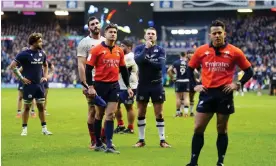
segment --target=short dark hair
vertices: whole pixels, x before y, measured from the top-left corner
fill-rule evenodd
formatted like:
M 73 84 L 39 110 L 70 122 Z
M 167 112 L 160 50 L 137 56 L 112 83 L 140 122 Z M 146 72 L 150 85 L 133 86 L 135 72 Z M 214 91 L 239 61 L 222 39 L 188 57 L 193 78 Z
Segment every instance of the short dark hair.
M 105 28 L 105 32 L 106 31 L 111 28 L 113 28 L 117 30 L 118 30 L 118 28 L 117 24 L 112 23 L 108 24 Z
M 98 17 L 92 16 L 90 17 L 89 17 L 87 21 L 87 25 L 89 26 L 89 22 L 94 20 L 99 18 L 96 18 Z
M 124 41 L 120 42 L 128 47 L 131 47 L 132 49 L 133 45 L 133 42 L 129 40 L 122 40 Z
M 37 32 L 33 33 L 29 36 L 28 41 L 29 45 L 33 45 L 35 43 L 40 39 L 42 38 L 42 34 L 40 33 L 35 33 Z
M 186 52 L 182 52 L 180 53 L 181 57 L 185 57 L 186 56 Z
M 225 25 L 222 21 L 218 20 L 215 20 L 214 22 L 213 20 L 210 26 L 210 28 L 216 26 L 220 26 L 224 29 L 222 30 L 225 30 Z

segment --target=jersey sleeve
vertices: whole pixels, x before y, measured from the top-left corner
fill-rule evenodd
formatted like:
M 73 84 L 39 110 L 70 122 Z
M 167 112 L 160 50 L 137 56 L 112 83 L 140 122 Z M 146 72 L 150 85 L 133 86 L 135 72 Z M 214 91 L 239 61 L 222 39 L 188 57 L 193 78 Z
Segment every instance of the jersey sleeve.
M 124 53 L 121 48 L 120 50 L 119 48 L 120 52 L 120 59 L 119 66 L 126 66 L 125 60 L 124 57 Z
M 130 53 L 128 55 L 124 55 L 126 56 L 125 61 L 125 65 L 126 63 L 127 68 L 132 66 L 136 65 L 134 58 L 134 54 Z
M 19 64 L 22 64 L 24 60 L 24 56 L 25 58 L 26 56 L 25 57 L 23 52 L 19 52 L 21 53 L 17 54 L 14 60 Z
M 200 51 L 201 50 L 197 49 L 194 54 L 191 58 L 189 62 L 188 66 L 195 69 L 196 67 L 197 69 L 200 65 Z
M 88 56 L 86 64 L 90 65 L 91 66 L 95 66 L 97 59 L 98 52 L 97 54 L 98 50 L 97 48 L 99 47 L 94 47 L 92 48 L 91 48 Z
M 250 67 L 251 65 L 249 61 L 247 59 L 243 52 L 238 48 L 236 48 L 235 55 L 236 62 L 239 67 L 243 70 L 244 70 Z
M 80 57 L 85 57 L 86 58 L 87 57 L 87 53 L 89 50 L 89 48 L 88 48 L 86 43 L 84 39 L 82 39 L 79 44 L 77 48 L 77 56 Z

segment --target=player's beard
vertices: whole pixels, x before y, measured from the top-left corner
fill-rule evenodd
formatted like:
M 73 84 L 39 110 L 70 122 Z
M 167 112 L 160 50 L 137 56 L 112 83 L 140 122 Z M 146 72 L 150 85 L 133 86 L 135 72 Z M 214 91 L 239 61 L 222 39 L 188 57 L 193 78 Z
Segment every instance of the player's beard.
M 101 32 L 100 31 L 99 29 L 93 29 L 95 30 L 90 29 L 90 31 L 93 35 L 97 35 Z

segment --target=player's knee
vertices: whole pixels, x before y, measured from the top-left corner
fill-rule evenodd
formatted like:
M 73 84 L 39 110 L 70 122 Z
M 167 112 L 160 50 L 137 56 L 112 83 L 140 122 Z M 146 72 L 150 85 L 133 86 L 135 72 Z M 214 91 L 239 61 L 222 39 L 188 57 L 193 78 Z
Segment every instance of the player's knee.
M 44 110 L 44 105 L 41 103 L 37 103 L 37 107 L 39 112 L 43 112 Z
M 116 115 L 112 112 L 108 112 L 110 113 L 106 113 L 106 120 L 114 120 L 115 116 Z
M 198 124 L 196 124 L 194 128 L 194 133 L 202 133 L 200 134 L 204 133 L 206 127 L 202 125 Z
M 217 131 L 219 134 L 223 134 L 227 133 L 227 125 L 225 124 L 217 124 Z

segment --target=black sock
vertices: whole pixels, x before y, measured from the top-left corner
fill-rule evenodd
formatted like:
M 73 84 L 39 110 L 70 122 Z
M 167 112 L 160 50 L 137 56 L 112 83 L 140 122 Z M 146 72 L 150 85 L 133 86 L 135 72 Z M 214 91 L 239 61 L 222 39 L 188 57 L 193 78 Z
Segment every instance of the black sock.
M 107 121 L 106 119 L 105 132 L 106 138 L 106 142 L 107 148 L 111 148 L 112 146 L 112 141 L 114 126 L 114 121 Z
M 99 120 L 95 119 L 94 126 L 96 141 L 96 146 L 101 146 L 102 145 L 101 136 L 102 121 L 103 120 Z
M 31 112 L 36 112 L 33 110 L 31 110 Z
M 21 112 L 21 110 L 17 110 L 17 112 Z
M 27 127 L 27 124 L 22 124 L 22 127 Z
M 192 151 L 191 162 L 189 162 L 193 165 L 196 165 L 197 164 L 199 155 L 202 148 L 204 144 L 204 137 L 203 133 L 195 133 L 192 140 Z
M 45 126 L 46 124 L 46 122 L 41 122 L 41 126 Z
M 228 137 L 227 133 L 223 134 L 218 134 L 217 141 L 216 145 L 217 143 L 218 157 L 218 163 L 223 163 L 227 148 L 228 144 Z

